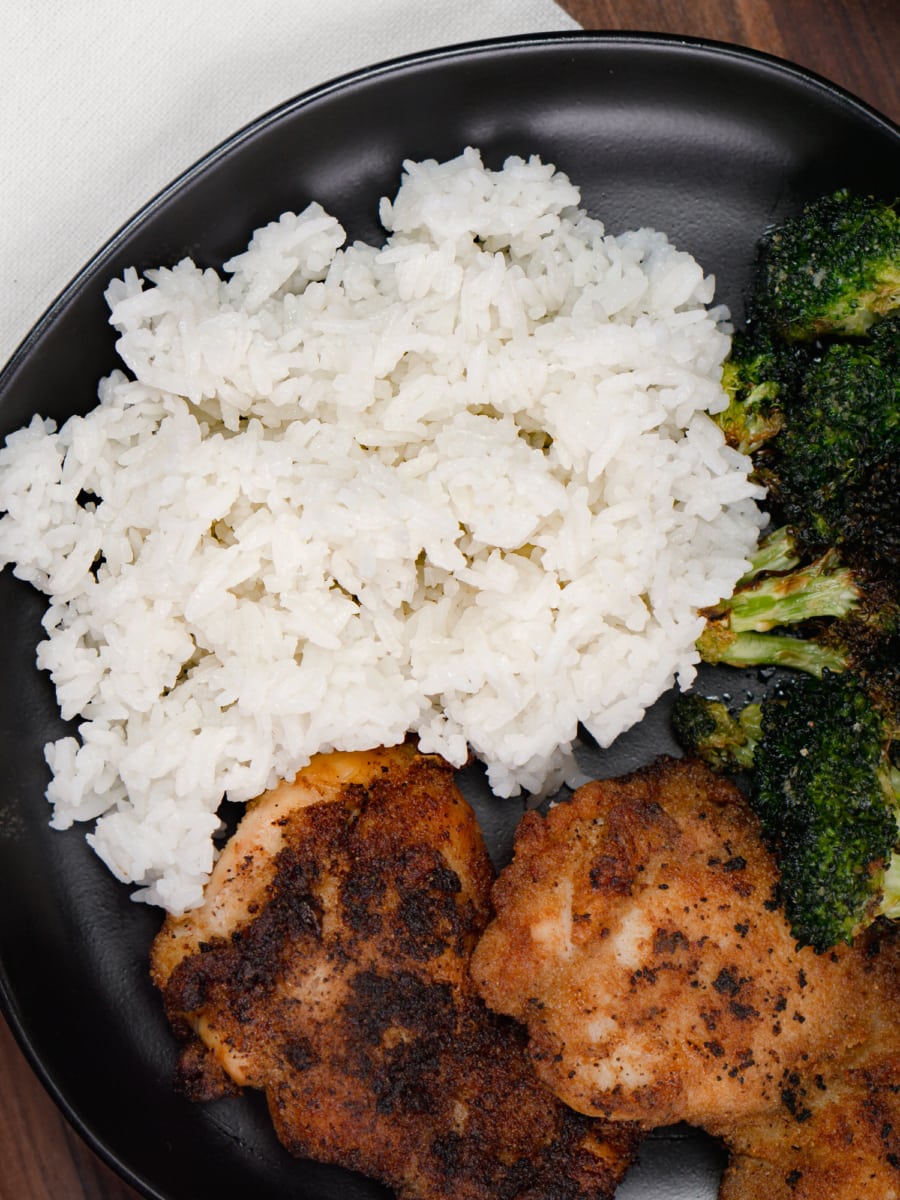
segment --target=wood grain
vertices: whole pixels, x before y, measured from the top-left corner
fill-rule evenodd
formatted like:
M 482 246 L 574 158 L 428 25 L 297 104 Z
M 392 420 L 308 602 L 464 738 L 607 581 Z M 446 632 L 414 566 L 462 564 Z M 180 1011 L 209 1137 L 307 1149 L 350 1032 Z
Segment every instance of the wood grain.
M 561 6 L 587 29 L 656 32 L 731 42 L 791 60 L 835 82 L 900 124 L 900 86 L 895 68 L 900 47 L 900 0 L 640 0 L 562 0 Z M 26 1062 L 5 1025 L 0 1020 L 0 1200 L 138 1200 L 138 1193 L 119 1180 L 87 1147 L 65 1121 Z
M 896 0 L 692 0 L 559 0 L 561 6 L 586 29 L 655 32 L 725 41 L 775 55 L 813 71 L 852 93 L 900 124 L 900 77 L 896 68 L 900 52 L 900 2 Z
M 5 1200 L 135 1200 L 138 1194 L 118 1178 L 89 1148 L 69 1125 L 34 1074 L 5 1023 L 0 1019 L 0 1199 Z

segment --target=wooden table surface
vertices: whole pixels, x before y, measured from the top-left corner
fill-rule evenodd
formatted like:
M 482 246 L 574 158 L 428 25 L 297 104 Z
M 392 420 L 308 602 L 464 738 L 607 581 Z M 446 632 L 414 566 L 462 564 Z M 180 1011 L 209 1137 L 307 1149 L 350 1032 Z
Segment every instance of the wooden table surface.
M 562 0 L 562 7 L 587 29 L 645 31 L 704 37 L 758 49 L 795 62 L 841 85 L 900 124 L 900 85 L 896 68 L 900 43 L 900 0 Z M 0 1200 L 138 1200 L 138 1193 L 120 1181 L 81 1141 L 62 1118 L 25 1061 L 6 1025 L 0 1020 Z

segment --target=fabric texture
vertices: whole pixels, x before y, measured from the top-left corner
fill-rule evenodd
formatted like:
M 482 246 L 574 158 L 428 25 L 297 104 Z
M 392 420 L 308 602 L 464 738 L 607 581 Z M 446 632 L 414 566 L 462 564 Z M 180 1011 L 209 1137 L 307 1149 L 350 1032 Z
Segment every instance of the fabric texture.
M 355 69 L 407 53 L 482 38 L 578 28 L 553 0 L 457 0 L 453 5 L 424 0 L 158 0 L 153 5 L 131 0 L 93 0 L 89 5 L 65 0 L 0 0 L 0 151 L 5 167 L 0 197 L 0 362 L 4 364 L 41 314 L 93 254 L 154 195 L 210 149 L 265 111 L 312 87 Z

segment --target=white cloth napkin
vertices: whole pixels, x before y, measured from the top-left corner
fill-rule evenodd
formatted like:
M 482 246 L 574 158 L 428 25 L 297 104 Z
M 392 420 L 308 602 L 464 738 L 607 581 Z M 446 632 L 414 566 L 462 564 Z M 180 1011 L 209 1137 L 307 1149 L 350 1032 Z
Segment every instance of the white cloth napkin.
M 266 110 L 317 84 L 354 69 L 407 53 L 487 37 L 578 28 L 553 0 L 231 0 L 0 0 L 0 258 L 0 366 L 5 362 L 47 306 L 102 244 L 151 197 L 216 144 Z

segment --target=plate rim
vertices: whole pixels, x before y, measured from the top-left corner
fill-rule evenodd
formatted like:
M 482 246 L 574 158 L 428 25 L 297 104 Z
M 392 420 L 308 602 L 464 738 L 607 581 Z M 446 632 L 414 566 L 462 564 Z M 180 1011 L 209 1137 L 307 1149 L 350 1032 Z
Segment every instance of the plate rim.
M 900 125 L 848 89 L 813 70 L 768 52 L 719 40 L 673 34 L 623 30 L 580 30 L 502 36 L 458 42 L 388 58 L 341 74 L 280 101 L 243 124 L 219 141 L 154 193 L 104 240 L 56 295 L 0 367 L 0 402 L 33 344 L 77 290 L 91 278 L 103 262 L 130 233 L 192 179 L 274 123 L 330 95 L 385 75 L 399 74 L 407 70 L 457 59 L 473 58 L 520 49 L 556 49 L 567 44 L 598 49 L 628 46 L 639 48 L 654 47 L 676 53 L 701 53 L 713 59 L 729 59 L 756 65 L 815 88 L 858 110 L 860 116 L 882 127 L 900 143 Z
M 342 73 L 278 102 L 236 128 L 155 192 L 102 242 L 36 320 L 0 368 L 0 406 L 33 348 L 59 315 L 126 239 L 193 179 L 281 120 L 330 96 L 376 79 L 448 62 L 522 51 L 556 51 L 569 45 L 579 53 L 612 49 L 657 50 L 674 54 L 702 55 L 712 61 L 733 61 L 773 72 L 836 100 L 895 139 L 900 150 L 900 125 L 848 89 L 811 69 L 771 53 L 725 41 L 692 36 L 636 30 L 579 30 L 511 35 L 463 41 L 399 55 Z M 67 1122 L 89 1148 L 126 1184 L 148 1200 L 171 1200 L 171 1193 L 142 1178 L 91 1126 L 65 1094 L 34 1043 L 9 978 L 7 967 L 0 955 L 0 1012 L 28 1065 Z

